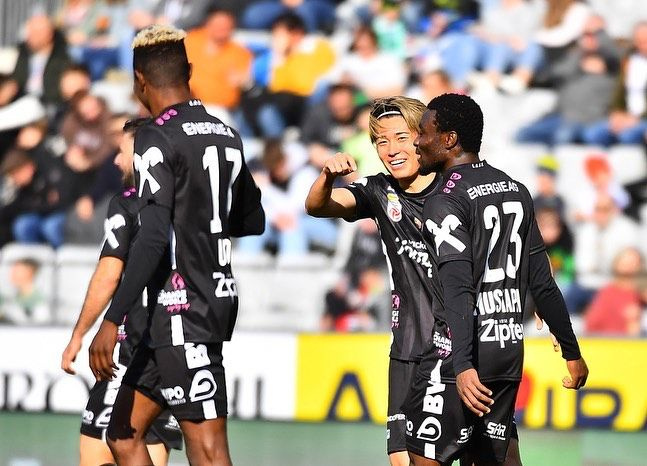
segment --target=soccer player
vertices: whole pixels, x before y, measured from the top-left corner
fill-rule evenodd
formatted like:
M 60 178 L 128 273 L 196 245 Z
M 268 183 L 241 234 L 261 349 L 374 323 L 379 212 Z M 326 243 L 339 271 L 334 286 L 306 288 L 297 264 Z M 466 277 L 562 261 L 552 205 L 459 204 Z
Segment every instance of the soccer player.
M 425 204 L 423 219 L 425 241 L 431 255 L 434 276 L 431 282 L 435 319 L 432 344 L 426 351 L 403 407 L 407 420 L 407 448 L 415 466 L 448 464 L 466 452 L 476 464 L 520 464 L 520 458 L 505 460 L 513 428 L 514 404 L 522 373 L 523 355 L 523 331 L 522 320 L 526 291 L 530 290 L 539 312 L 560 344 L 570 377 L 565 377 L 562 385 L 567 388 L 580 389 L 585 383 L 589 372 L 579 349 L 562 296 L 551 275 L 547 255 L 535 220 L 532 200 L 525 186 L 478 158 L 484 123 L 480 107 L 470 97 L 454 94 L 445 94 L 431 100 L 420 124 L 416 146 L 421 158 L 421 174 L 437 172 L 443 178 Z
M 136 133 L 134 158 L 137 192 L 140 202 L 140 230 L 129 254 L 123 280 L 90 347 L 90 366 L 98 379 L 110 379 L 115 375 L 111 354 L 116 341 L 118 325 L 146 286 L 149 293 L 149 309 L 154 305 L 144 339 L 135 352 L 116 399 L 107 435 L 110 448 L 119 465 L 150 465 L 151 461 L 144 440 L 145 432 L 164 407 L 168 407 L 180 424 L 187 447 L 187 456 L 191 464 L 231 465 L 226 430 L 227 403 L 222 351 L 223 342 L 231 338 L 237 313 L 238 296 L 231 268 L 231 237 L 262 233 L 265 221 L 258 190 L 244 160 L 241 139 L 236 131 L 208 113 L 200 101 L 191 99 L 189 88 L 190 69 L 183 41 L 185 33 L 170 26 L 154 25 L 139 32 L 133 41 L 134 93 L 154 117 Z
M 370 135 L 379 156 L 389 174 L 379 174 L 358 180 L 344 188 L 333 188 L 336 179 L 355 171 L 357 166 L 351 155 L 340 153 L 327 160 L 320 175 L 313 185 L 306 200 L 306 207 L 309 214 L 320 217 L 337 217 L 352 221 L 363 218 L 373 218 L 378 225 L 391 278 L 392 302 L 392 314 L 391 325 L 393 336 L 390 354 L 387 423 L 387 451 L 392 465 L 409 465 L 409 459 L 406 451 L 404 415 L 400 409 L 406 395 L 424 348 L 432 342 L 427 341 L 432 332 L 433 323 L 430 288 L 423 285 L 431 279 L 431 262 L 421 234 L 423 204 L 433 190 L 434 174 L 420 175 L 418 158 L 413 143 L 418 134 L 417 129 L 426 107 L 418 100 L 397 96 L 377 100 L 372 106 L 369 123 Z
M 91 328 L 107 305 L 119 285 L 130 247 L 138 230 L 137 218 L 138 204 L 134 186 L 133 161 L 134 132 L 146 119 L 130 120 L 125 124 L 119 152 L 114 161 L 122 172 L 125 189 L 111 199 L 105 224 L 105 237 L 98 264 L 88 287 L 85 300 L 68 345 L 63 352 L 61 366 L 66 373 L 75 374 L 72 364 L 81 347 L 83 337 Z M 118 342 L 118 359 L 115 379 L 98 381 L 90 391 L 88 402 L 82 418 L 80 441 L 80 466 L 95 466 L 99 464 L 114 463 L 114 459 L 105 441 L 106 429 L 110 420 L 116 395 L 127 367 L 146 327 L 147 315 L 141 299 L 137 301 L 136 308 L 119 327 Z M 156 466 L 167 464 L 170 448 L 180 449 L 182 444 L 181 432 L 178 423 L 168 411 L 164 411 L 153 422 L 146 437 L 148 451 Z

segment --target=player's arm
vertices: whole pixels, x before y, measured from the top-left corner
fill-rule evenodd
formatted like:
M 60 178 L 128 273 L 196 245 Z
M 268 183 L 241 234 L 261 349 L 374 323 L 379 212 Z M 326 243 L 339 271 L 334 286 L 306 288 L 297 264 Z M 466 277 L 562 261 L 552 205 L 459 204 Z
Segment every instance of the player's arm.
M 349 154 L 343 153 L 338 153 L 327 160 L 320 174 L 313 184 L 309 192 L 305 202 L 305 207 L 308 214 L 315 217 L 351 218 L 355 216 L 356 210 L 356 201 L 355 197 L 348 189 L 342 188 L 333 188 L 333 184 L 338 177 L 347 175 L 357 170 L 356 162 Z
M 474 332 L 474 319 L 473 315 L 475 290 L 473 286 L 472 263 L 466 260 L 455 260 L 441 264 L 438 271 L 440 280 L 442 284 L 446 318 L 451 334 L 453 368 L 456 375 L 456 384 L 459 395 L 464 403 L 471 411 L 480 416 L 490 412 L 489 406 L 494 402 L 491 398 L 492 392 L 480 382 L 477 372 L 472 363 L 472 359 Z
M 562 357 L 565 359 L 570 376 L 563 379 L 564 388 L 579 389 L 585 385 L 588 375 L 588 368 L 583 358 L 575 335 L 573 331 L 569 315 L 562 295 L 550 272 L 549 261 L 546 252 L 542 251 L 531 255 L 529 262 L 529 287 L 538 310 L 538 314 L 547 324 L 551 332 L 560 344 L 562 351 Z
M 88 287 L 82 308 L 74 328 L 69 342 L 62 355 L 61 369 L 70 374 L 75 374 L 72 364 L 75 360 L 82 344 L 82 339 L 94 324 L 108 304 L 118 286 L 123 271 L 124 263 L 120 258 L 107 256 L 101 258 L 98 262 Z

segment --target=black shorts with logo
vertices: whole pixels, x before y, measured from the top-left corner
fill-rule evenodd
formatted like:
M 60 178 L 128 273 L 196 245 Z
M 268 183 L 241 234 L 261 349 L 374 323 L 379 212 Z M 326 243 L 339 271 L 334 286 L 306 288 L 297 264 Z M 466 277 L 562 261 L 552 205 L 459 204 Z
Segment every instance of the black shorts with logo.
M 222 343 L 184 343 L 183 345 L 152 348 L 140 343 L 124 377 L 124 383 L 139 391 L 163 407 L 167 407 L 177 420 L 201 421 L 227 416 L 227 398 L 222 353 Z
M 414 376 L 419 366 L 419 362 L 413 361 L 407 361 L 390 358 L 388 381 L 389 381 L 388 391 L 387 428 L 387 453 L 390 454 L 401 451 L 406 451 L 406 420 L 402 408 L 403 403 L 408 393 Z
M 480 418 L 470 411 L 461 400 L 454 383 L 442 383 L 440 377 L 440 369 L 445 360 L 437 358 L 425 358 L 414 378 L 411 389 L 403 406 L 407 421 L 406 430 L 407 449 L 412 453 L 444 463 L 450 463 L 466 453 L 483 461 L 496 462 L 504 462 L 510 438 L 516 438 L 516 427 L 514 423 L 514 406 L 519 385 L 519 381 L 501 381 L 483 382 L 493 393 L 494 403 L 491 407 L 491 412 Z
M 106 437 L 106 430 L 110 421 L 114 403 L 126 369 L 123 364 L 117 363 L 118 368 L 115 372 L 116 378 L 110 381 L 99 381 L 90 390 L 88 402 L 82 416 L 80 434 L 105 441 Z M 162 443 L 169 449 L 182 449 L 182 434 L 178 422 L 169 411 L 165 410 L 155 419 L 148 432 L 146 438 L 146 444 L 157 444 Z

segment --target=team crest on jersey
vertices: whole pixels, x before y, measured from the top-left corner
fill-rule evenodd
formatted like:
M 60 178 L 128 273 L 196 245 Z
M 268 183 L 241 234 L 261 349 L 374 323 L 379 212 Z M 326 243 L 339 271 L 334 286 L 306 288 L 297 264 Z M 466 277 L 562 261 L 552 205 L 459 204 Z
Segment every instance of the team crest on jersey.
M 140 178 L 138 196 L 142 197 L 144 186 L 148 183 L 151 194 L 155 194 L 161 187 L 157 180 L 152 175 L 149 171 L 150 169 L 158 164 L 163 163 L 164 159 L 162 152 L 158 147 L 152 146 L 145 151 L 144 154 L 140 155 L 136 153 L 134 155 L 134 168 L 139 174 Z
M 399 222 L 402 218 L 402 205 L 397 194 L 390 187 L 387 193 L 387 213 L 390 219 L 395 222 Z

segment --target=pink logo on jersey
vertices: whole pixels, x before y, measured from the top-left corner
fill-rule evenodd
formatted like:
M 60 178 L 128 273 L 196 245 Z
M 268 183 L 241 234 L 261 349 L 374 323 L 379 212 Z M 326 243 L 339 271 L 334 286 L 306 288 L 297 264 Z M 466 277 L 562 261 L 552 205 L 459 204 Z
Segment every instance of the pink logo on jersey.
M 188 310 L 190 308 L 190 304 L 188 301 L 188 296 L 185 282 L 179 273 L 174 272 L 171 278 L 172 291 L 161 290 L 158 295 L 157 302 L 158 304 L 166 307 L 167 312 L 172 313 L 184 311 Z
M 446 184 L 446 187 L 451 189 L 452 188 L 453 188 L 457 185 L 453 182 L 454 181 L 448 180 Z
M 167 121 L 171 119 L 171 117 L 175 116 L 179 113 L 174 109 L 172 108 L 167 111 L 158 117 L 155 121 L 157 125 L 161 126 L 163 125 L 165 121 Z
M 451 193 L 451 190 L 447 188 L 445 188 L 444 187 L 443 192 L 449 194 L 447 193 Z
M 450 179 L 453 180 L 460 180 L 462 177 L 462 175 L 458 173 L 453 173 L 450 175 Z
M 121 342 L 127 339 L 127 334 L 125 326 L 127 321 L 127 314 L 123 319 L 122 324 L 118 327 L 117 342 Z
M 132 187 L 122 192 L 123 196 L 127 198 L 136 193 L 136 188 Z
M 174 290 L 179 290 L 187 288 L 183 279 L 179 273 L 175 272 L 172 277 L 171 282 Z

